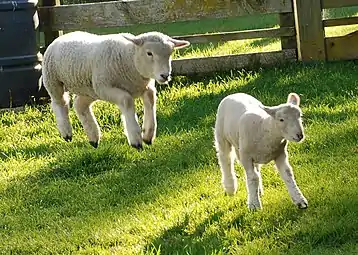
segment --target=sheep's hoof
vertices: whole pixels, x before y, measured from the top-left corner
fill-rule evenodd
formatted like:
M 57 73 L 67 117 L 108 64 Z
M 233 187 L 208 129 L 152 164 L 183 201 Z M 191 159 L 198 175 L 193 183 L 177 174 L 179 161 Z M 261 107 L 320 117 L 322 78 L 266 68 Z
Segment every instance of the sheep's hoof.
M 304 201 L 300 202 L 296 204 L 299 209 L 307 209 L 308 208 L 308 204 L 307 201 Z
M 90 145 L 95 148 L 98 148 L 99 142 L 97 141 L 89 141 Z
M 132 147 L 138 150 L 142 150 L 143 148 L 142 144 L 138 143 L 139 144 L 131 144 Z
M 66 142 L 68 142 L 72 141 L 72 136 L 67 136 L 63 137 Z
M 151 145 L 152 144 L 152 140 L 147 140 L 143 139 L 143 142 L 148 145 Z
M 262 207 L 261 203 L 248 203 L 248 209 L 251 211 L 256 211 L 262 209 Z

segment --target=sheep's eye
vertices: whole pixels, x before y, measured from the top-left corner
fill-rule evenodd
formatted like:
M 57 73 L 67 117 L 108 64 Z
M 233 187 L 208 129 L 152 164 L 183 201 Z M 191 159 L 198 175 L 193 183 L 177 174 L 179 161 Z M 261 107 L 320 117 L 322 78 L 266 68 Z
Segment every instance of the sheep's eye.
M 147 52 L 148 57 L 149 56 L 153 56 L 152 52 Z
M 280 122 L 283 122 L 284 120 L 285 119 L 280 119 Z

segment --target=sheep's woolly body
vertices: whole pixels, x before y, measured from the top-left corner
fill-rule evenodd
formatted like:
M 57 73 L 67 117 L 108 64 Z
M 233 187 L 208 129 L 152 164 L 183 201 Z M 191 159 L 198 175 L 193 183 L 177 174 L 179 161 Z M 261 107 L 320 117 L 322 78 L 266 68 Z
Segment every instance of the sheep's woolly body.
M 249 95 L 242 93 L 237 93 L 226 97 L 221 102 L 218 108 L 215 129 L 215 144 L 218 154 L 219 163 L 221 168 L 223 185 L 226 192 L 231 195 L 235 193 L 237 189 L 237 183 L 233 166 L 235 154 L 245 168 L 247 180 L 248 196 L 248 204 L 250 208 L 261 208 L 261 202 L 257 193 L 263 193 L 262 182 L 260 172 L 261 165 L 274 160 L 287 186 L 293 200 L 298 206 L 303 208 L 307 207 L 307 202 L 298 188 L 293 178 L 293 173 L 291 167 L 288 162 L 287 143 L 287 139 L 300 141 L 303 137 L 303 130 L 301 120 L 301 111 L 297 105 L 289 103 L 269 108 L 264 106 L 261 102 Z M 286 121 L 286 126 L 276 118 Z
M 282 153 L 285 148 L 287 143 L 278 132 L 274 122 L 269 114 L 264 111 L 262 103 L 256 99 L 248 95 L 243 94 L 229 95 L 221 104 L 218 111 L 218 118 L 217 125 L 218 133 L 223 134 L 226 139 L 231 143 L 234 148 L 241 148 L 251 156 L 255 163 L 265 164 L 272 160 Z
M 94 99 L 101 99 L 92 84 L 93 77 L 103 77 L 103 85 L 120 88 L 130 93 L 132 96 L 137 97 L 143 93 L 150 81 L 154 82 L 154 80 L 142 77 L 134 65 L 133 57 L 135 48 L 133 43 L 124 38 L 122 34 L 98 35 L 78 31 L 61 36 L 49 46 L 45 54 L 43 75 L 44 79 L 48 79 L 65 84 L 66 89 L 77 95 L 81 95 L 88 96 Z
M 100 130 L 91 108 L 93 102 L 97 100 L 104 100 L 116 104 L 120 109 L 125 131 L 129 144 L 136 148 L 142 148 L 142 141 L 151 144 L 156 134 L 156 98 L 155 79 L 160 83 L 166 83 L 170 80 L 171 68 L 171 55 L 174 49 L 188 46 L 189 42 L 181 40 L 176 40 L 164 34 L 157 32 L 144 33 L 137 36 L 128 33 L 104 35 L 98 35 L 79 31 L 66 34 L 58 38 L 51 43 L 44 54 L 42 80 L 45 87 L 51 97 L 52 108 L 55 114 L 58 128 L 63 138 L 68 141 L 72 139 L 72 129 L 68 114 L 69 100 L 67 91 L 76 95 L 74 103 L 74 107 L 92 146 L 97 147 L 100 139 Z M 141 97 L 144 105 L 143 128 L 142 134 L 135 111 L 134 98 Z

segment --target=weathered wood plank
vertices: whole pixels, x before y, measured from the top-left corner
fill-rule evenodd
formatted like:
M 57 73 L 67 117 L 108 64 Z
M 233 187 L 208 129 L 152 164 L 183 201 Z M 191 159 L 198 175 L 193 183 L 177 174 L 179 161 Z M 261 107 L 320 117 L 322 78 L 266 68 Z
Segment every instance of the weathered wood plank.
M 280 28 L 260 29 L 254 30 L 238 31 L 221 33 L 203 34 L 199 34 L 183 36 L 173 36 L 173 38 L 185 40 L 189 41 L 192 43 L 202 43 L 215 42 L 235 40 L 250 39 L 257 38 L 278 37 L 295 36 L 295 27 L 283 27 L 285 28 Z
M 295 16 L 295 23 L 296 25 L 297 39 L 298 59 L 303 61 L 320 60 L 325 60 L 326 56 L 325 55 L 324 30 L 322 19 L 322 10 L 321 6 L 320 1 L 295 0 L 293 1 Z
M 342 7 L 357 6 L 358 4 L 358 0 L 321 0 L 322 2 L 322 8 L 326 9 L 329 8 L 337 8 Z
M 286 27 L 294 27 L 295 25 L 294 13 L 292 12 L 290 13 L 283 13 L 279 14 L 279 18 L 280 26 L 281 28 Z M 294 28 L 293 32 L 294 32 L 291 36 L 287 37 L 281 37 L 281 49 L 296 49 L 297 47 L 296 36 L 296 32 Z
M 358 17 L 348 17 L 344 18 L 330 19 L 323 20 L 323 25 L 326 27 L 338 26 L 345 25 L 353 25 L 358 24 Z
M 270 52 L 245 54 L 218 56 L 198 58 L 180 59 L 173 60 L 172 64 L 173 68 L 173 75 L 193 75 L 224 71 L 229 71 L 234 69 L 249 68 L 256 68 L 262 66 L 266 66 L 284 62 L 291 62 L 296 61 L 296 50 L 292 49 Z
M 208 0 L 204 1 L 192 0 L 124 0 L 120 1 L 74 5 L 65 5 L 53 7 L 40 7 L 38 11 L 40 18 L 42 31 L 46 27 L 50 26 L 52 30 L 68 30 L 81 29 L 93 27 L 113 27 L 128 26 L 136 24 L 151 24 L 198 20 L 206 18 L 222 18 L 254 14 L 275 13 L 288 12 L 292 11 L 292 5 L 291 0 L 247 0 L 243 1 L 227 0 Z M 50 23 L 46 18 L 46 13 L 50 13 L 54 18 Z
M 327 60 L 331 61 L 336 60 L 345 60 L 358 59 L 358 47 L 357 49 L 358 41 L 358 31 L 354 32 L 344 36 L 334 37 L 329 37 L 325 39 L 326 48 L 327 52 Z
M 52 29 L 51 29 L 53 18 L 53 13 L 47 10 L 49 10 L 50 9 L 45 9 L 45 11 L 41 14 L 42 16 L 39 14 L 40 22 L 41 20 L 42 19 L 47 21 L 48 26 L 44 27 L 44 29 L 42 30 L 44 33 L 45 44 L 46 46 L 50 45 L 50 43 L 58 37 L 63 34 L 63 31 L 56 31 Z M 42 0 L 42 6 L 46 6 L 46 8 L 51 8 L 55 6 L 59 6 L 60 4 L 60 0 Z

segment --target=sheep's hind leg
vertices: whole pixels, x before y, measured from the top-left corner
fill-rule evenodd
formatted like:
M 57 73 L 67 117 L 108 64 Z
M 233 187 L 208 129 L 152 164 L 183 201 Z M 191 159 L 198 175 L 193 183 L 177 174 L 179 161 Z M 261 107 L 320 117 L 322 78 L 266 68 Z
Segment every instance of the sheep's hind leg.
M 99 126 L 94 115 L 92 111 L 92 104 L 95 100 L 89 97 L 83 96 L 79 96 L 77 95 L 74 101 L 74 108 L 79 119 L 89 140 L 89 143 L 95 148 L 97 148 L 99 144 L 101 135 Z
M 48 82 L 44 76 L 43 82 L 46 89 L 51 98 L 51 106 L 55 115 L 57 126 L 59 131 L 61 135 L 65 141 L 72 141 L 72 129 L 69 117 L 69 102 L 70 100 L 68 92 L 65 92 L 63 84 L 59 83 L 50 83 Z
M 233 195 L 236 193 L 238 184 L 237 185 L 237 181 L 236 174 L 234 168 L 234 159 L 235 159 L 232 152 L 232 147 L 231 145 L 226 139 L 222 138 L 217 134 L 215 134 L 215 144 L 217 152 L 217 155 L 222 175 L 222 184 L 226 193 L 229 195 Z
M 144 107 L 143 128 L 142 126 L 143 131 L 142 138 L 143 136 L 143 141 L 147 144 L 152 144 L 155 138 L 156 134 L 157 125 L 156 114 L 156 91 L 154 86 L 152 87 L 148 87 L 148 88 L 144 93 L 142 96 L 143 100 Z
M 261 165 L 259 164 L 254 164 L 254 166 L 258 174 L 259 180 L 259 195 L 262 196 L 263 196 L 264 193 L 262 180 L 261 169 Z

